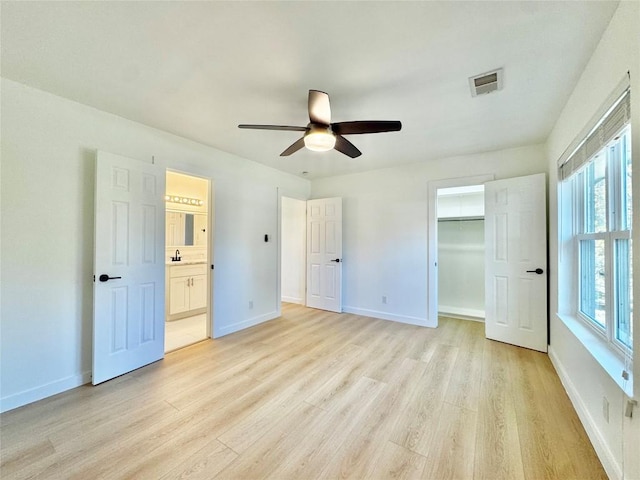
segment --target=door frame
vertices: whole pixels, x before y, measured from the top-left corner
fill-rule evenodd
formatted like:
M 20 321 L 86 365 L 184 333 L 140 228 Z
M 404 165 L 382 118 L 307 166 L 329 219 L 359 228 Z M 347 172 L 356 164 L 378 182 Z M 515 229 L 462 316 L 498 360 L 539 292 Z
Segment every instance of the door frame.
M 438 217 L 437 213 L 438 193 L 439 189 L 446 188 L 479 185 L 495 179 L 495 175 L 491 174 L 486 174 L 467 177 L 461 177 L 438 180 L 428 182 L 428 227 L 427 268 L 427 321 L 426 326 L 434 328 L 438 326 Z
M 282 197 L 285 197 L 305 202 L 306 203 L 309 199 L 308 197 L 287 189 L 288 188 L 277 187 L 277 259 L 276 311 L 277 316 L 281 316 L 282 312 Z M 306 249 L 305 250 L 305 275 L 303 279 L 303 289 L 306 293 Z M 306 307 L 306 294 L 303 297 L 303 301 L 302 305 Z M 305 223 L 304 238 L 304 242 L 306 246 L 306 225 Z
M 208 227 L 210 235 L 207 244 L 207 289 L 208 295 L 207 310 L 206 314 L 207 318 L 207 338 L 214 338 L 213 334 L 214 330 L 214 278 L 215 270 L 210 267 L 214 265 L 215 231 L 215 199 L 214 197 L 215 191 L 213 178 L 205 174 L 200 174 L 195 172 L 189 168 L 180 169 L 167 166 L 165 169 L 165 174 L 169 172 L 202 179 L 208 181 L 207 216 Z M 167 276 L 165 267 L 164 280 L 166 289 L 167 283 Z M 165 329 L 166 327 L 166 320 L 167 312 L 165 312 Z M 167 208 L 165 203 L 165 217 Z M 166 243 L 165 245 L 165 255 L 166 253 Z M 167 194 L 165 186 L 165 195 Z

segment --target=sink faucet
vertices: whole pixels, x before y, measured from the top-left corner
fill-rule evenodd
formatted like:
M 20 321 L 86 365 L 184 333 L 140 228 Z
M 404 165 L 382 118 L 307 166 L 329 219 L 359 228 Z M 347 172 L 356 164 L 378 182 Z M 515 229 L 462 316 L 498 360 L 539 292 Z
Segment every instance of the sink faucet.
M 176 248 L 175 256 L 170 258 L 172 259 L 171 260 L 175 262 L 181 260 L 180 253 L 181 252 L 177 249 Z

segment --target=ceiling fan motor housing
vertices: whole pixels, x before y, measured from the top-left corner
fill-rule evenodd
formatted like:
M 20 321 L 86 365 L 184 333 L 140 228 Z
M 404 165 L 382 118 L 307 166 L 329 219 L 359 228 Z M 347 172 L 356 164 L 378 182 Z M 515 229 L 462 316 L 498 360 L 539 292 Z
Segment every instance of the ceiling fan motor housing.
M 326 151 L 331 150 L 335 147 L 336 141 L 335 135 L 332 131 L 330 126 L 311 123 L 309 123 L 307 132 L 305 132 L 304 139 L 304 143 L 306 148 L 313 151 Z

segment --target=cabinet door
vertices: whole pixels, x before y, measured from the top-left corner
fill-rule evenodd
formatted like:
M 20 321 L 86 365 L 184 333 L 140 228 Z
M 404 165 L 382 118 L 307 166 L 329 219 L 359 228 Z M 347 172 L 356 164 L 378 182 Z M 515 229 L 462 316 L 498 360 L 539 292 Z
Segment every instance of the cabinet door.
M 207 303 L 206 301 L 207 279 L 206 275 L 197 275 L 192 277 L 191 278 L 191 285 L 189 291 L 190 299 L 190 309 L 193 310 L 202 308 L 206 307 Z
M 190 310 L 189 301 L 189 296 L 190 290 L 189 283 L 190 277 L 178 277 L 170 279 L 169 306 L 169 312 L 171 315 L 181 313 Z

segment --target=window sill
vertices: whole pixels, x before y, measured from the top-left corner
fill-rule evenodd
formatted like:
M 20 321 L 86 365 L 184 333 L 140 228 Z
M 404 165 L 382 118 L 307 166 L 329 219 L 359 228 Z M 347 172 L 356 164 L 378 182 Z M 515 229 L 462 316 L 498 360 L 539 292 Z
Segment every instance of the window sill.
M 626 381 L 622 376 L 622 372 L 625 368 L 624 358 L 612 349 L 606 341 L 595 333 L 580 320 L 570 315 L 562 314 L 557 313 L 557 316 L 581 343 L 592 356 L 609 375 L 627 396 L 633 397 L 633 375 L 631 371 L 631 364 L 628 368 L 630 378 Z

